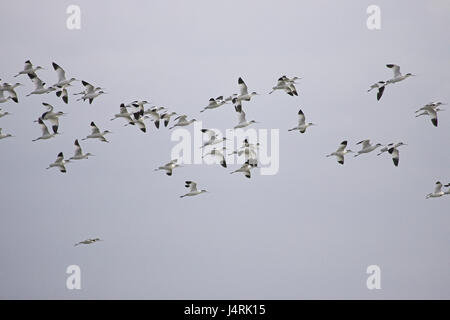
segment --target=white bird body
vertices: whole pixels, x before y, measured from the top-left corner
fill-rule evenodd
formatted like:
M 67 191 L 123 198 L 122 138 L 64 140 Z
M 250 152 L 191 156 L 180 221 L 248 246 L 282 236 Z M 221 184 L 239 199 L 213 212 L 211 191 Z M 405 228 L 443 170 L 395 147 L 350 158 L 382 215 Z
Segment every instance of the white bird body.
M 305 120 L 305 116 L 302 110 L 300 109 L 298 113 L 298 124 L 297 126 L 293 128 L 288 130 L 288 131 L 292 131 L 297 130 L 301 133 L 305 133 L 306 129 L 311 126 L 313 126 L 316 124 L 312 123 L 306 123 Z
M 62 152 L 60 152 L 57 157 L 58 158 L 45 169 L 56 168 L 58 168 L 62 173 L 66 173 L 66 169 L 65 164 L 69 163 L 71 161 L 67 160 L 64 160 L 64 157 Z
M 71 157 L 70 160 L 79 160 L 88 159 L 89 157 L 94 155 L 90 153 L 87 153 L 83 154 L 82 149 L 79 143 L 78 139 L 76 139 L 74 143 L 75 147 L 74 156 Z
M 107 93 L 103 91 L 102 88 L 95 88 L 94 86 L 87 82 L 83 80 L 82 81 L 81 80 L 82 84 L 85 87 L 84 94 L 81 98 L 77 99 L 77 101 L 84 100 L 82 101 L 89 100 L 89 104 L 91 104 L 95 98 L 101 95 L 101 94 L 105 94 Z
M 68 85 L 74 81 L 77 81 L 77 79 L 75 78 L 66 79 L 65 73 L 64 69 L 54 62 L 53 61 L 52 65 L 57 74 L 58 78 L 58 82 L 52 86 L 54 87 L 58 87 L 62 88 L 64 86 Z
M 390 84 L 397 83 L 406 79 L 411 76 L 415 76 L 413 74 L 409 73 L 402 75 L 400 71 L 400 66 L 393 64 L 388 64 L 385 66 L 393 70 L 394 77 L 387 81 L 386 80 L 386 84 Z
M 178 167 L 182 167 L 181 166 L 177 164 L 177 159 L 173 159 L 175 160 L 172 160 L 168 163 L 162 166 L 161 166 L 154 170 L 155 171 L 161 170 L 165 170 L 166 171 L 166 175 L 171 176 L 172 176 L 173 170 Z
M 47 84 L 44 82 L 38 77 L 34 74 L 28 74 L 29 77 L 33 83 L 35 87 L 35 88 L 32 92 L 27 95 L 28 96 L 35 94 L 47 94 L 51 92 L 56 90 L 57 89 L 51 86 L 47 88 L 45 88 L 45 84 Z
M 238 112 L 238 124 L 233 128 L 235 129 L 242 128 L 252 125 L 250 124 L 258 123 L 254 120 L 247 121 L 246 119 L 246 115 L 242 108 L 240 112 Z
M 219 107 L 227 103 L 228 102 L 223 99 L 223 96 L 220 96 L 216 98 L 210 98 L 209 100 L 209 104 L 202 110 L 199 112 L 203 112 L 209 109 L 214 109 Z
M 41 127 L 42 135 L 39 137 L 31 141 L 46 140 L 53 138 L 59 133 L 50 133 L 47 127 L 43 121 L 40 117 L 37 121 Z
M 31 60 L 27 60 L 25 63 L 24 69 L 14 76 L 14 77 L 18 77 L 20 75 L 25 75 L 34 74 L 35 76 L 35 72 L 39 70 L 44 69 L 44 68 L 40 66 L 34 67 L 30 61 Z
M 382 144 L 378 143 L 374 145 L 371 145 L 369 139 L 358 142 L 357 144 L 362 144 L 361 150 L 360 150 L 356 153 L 354 157 L 358 156 L 362 154 L 369 153 L 377 149 L 377 148 L 382 146 Z
M 6 99 L 4 95 L 4 90 L 2 90 L 2 86 L 0 86 L 0 103 L 4 103 L 12 99 L 12 97 L 11 96 L 7 96 Z
M 185 181 L 185 186 L 186 188 L 190 188 L 190 191 L 187 193 L 179 197 L 181 198 L 189 196 L 189 197 L 194 196 L 207 192 L 207 190 L 198 190 L 197 187 L 197 183 L 193 181 Z
M 246 161 L 240 168 L 230 173 L 230 174 L 237 173 L 241 172 L 245 174 L 243 175 L 248 178 L 251 178 L 251 169 L 257 166 L 255 165 L 251 165 L 249 161 Z
M 176 127 L 187 126 L 191 124 L 196 121 L 196 119 L 192 119 L 188 121 L 187 119 L 187 115 L 181 115 L 174 119 L 179 121 L 176 124 L 169 128 L 170 129 L 172 129 Z
M 167 127 L 170 121 L 171 117 L 177 115 L 177 113 L 176 112 L 173 112 L 169 113 L 165 113 L 160 116 L 161 120 L 164 120 L 164 126 Z
M 5 139 L 10 137 L 14 137 L 10 134 L 2 134 L 2 128 L 0 128 L 0 140 Z
M 109 142 L 104 136 L 107 134 L 111 133 L 110 131 L 106 130 L 102 132 L 101 133 L 98 127 L 97 127 L 93 121 L 92 121 L 90 125 L 91 127 L 91 134 L 82 139 L 82 140 L 93 139 L 98 139 L 103 142 Z
M 120 111 L 119 113 L 114 115 L 114 117 L 110 119 L 111 121 L 120 118 L 125 119 L 128 123 L 132 122 L 131 114 L 128 111 L 123 103 L 120 106 Z
M 287 78 L 289 77 L 283 76 L 278 79 L 277 84 L 273 87 L 271 92 L 268 93 L 271 94 L 275 91 L 278 90 L 282 90 L 291 96 L 299 96 L 295 87 L 295 80 L 296 80 L 301 78 L 295 77 L 292 79 Z
M 17 103 L 18 103 L 18 97 L 16 92 L 15 89 L 16 88 L 23 85 L 20 83 L 16 83 L 13 85 L 12 85 L 8 83 L 4 83 L 1 87 L 0 85 L 0 97 L 2 102 L 5 102 L 9 100 L 10 99 Z M 4 97 L 4 91 L 6 91 L 9 93 L 9 97 L 5 98 Z
M 415 112 L 417 117 L 426 115 L 430 116 L 430 119 L 433 125 L 436 127 L 438 126 L 438 118 L 437 113 L 441 111 L 445 111 L 445 109 L 438 107 L 444 103 L 439 102 L 437 103 L 430 103 L 421 108 Z
M 334 152 L 326 156 L 328 157 L 332 156 L 336 156 L 338 163 L 342 165 L 344 164 L 344 156 L 349 153 L 354 151 L 351 150 L 346 148 L 347 146 L 347 141 L 345 140 L 346 141 L 342 141 L 337 150 Z
M 248 89 L 247 86 L 241 77 L 238 79 L 238 83 L 240 90 L 240 94 L 236 96 L 236 98 L 238 101 L 242 101 L 242 100 L 246 101 L 250 101 L 252 97 L 258 95 L 258 93 L 254 92 L 248 93 Z
M 222 147 L 222 152 L 218 149 L 214 148 L 210 151 L 203 155 L 202 158 L 206 157 L 207 156 L 211 156 L 218 160 L 221 165 L 225 168 L 227 167 L 227 166 L 224 154 L 225 154 L 226 148 L 227 147 Z
M 435 189 L 433 193 L 429 193 L 426 197 L 426 199 L 431 198 L 437 198 L 442 196 L 447 193 L 443 192 L 445 191 L 442 191 L 442 183 L 438 181 L 437 181 L 435 185 Z
M 199 148 L 204 148 L 208 146 L 224 142 L 226 139 L 225 137 L 221 138 L 218 138 L 217 135 L 214 130 L 208 129 L 201 129 L 201 130 L 202 133 L 206 133 L 209 137 L 209 139 L 203 143 L 203 145 Z

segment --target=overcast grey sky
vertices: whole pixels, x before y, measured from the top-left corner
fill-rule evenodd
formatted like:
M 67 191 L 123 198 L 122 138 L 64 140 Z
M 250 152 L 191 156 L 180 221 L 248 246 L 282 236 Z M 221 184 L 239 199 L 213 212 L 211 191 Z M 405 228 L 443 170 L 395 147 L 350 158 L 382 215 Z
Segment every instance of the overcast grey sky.
M 10 83 L 19 80 L 26 85 L 18 89 L 20 104 L 9 102 L 0 106 L 15 115 L 0 119 L 0 127 L 17 137 L 0 141 L 0 298 L 124 299 L 251 299 L 356 298 L 369 299 L 450 298 L 450 197 L 425 200 L 437 180 L 450 183 L 450 113 L 441 112 L 437 129 L 426 118 L 414 118 L 414 111 L 431 100 L 450 102 L 450 61 L 449 56 L 450 2 L 445 0 L 419 1 L 178 1 L 12 1 L 0 3 L 2 39 L 0 78 Z M 166 127 L 157 131 L 152 125 L 146 135 L 119 122 L 108 121 L 122 103 L 142 98 L 203 121 L 203 125 L 224 130 L 234 126 L 237 118 L 231 105 L 200 114 L 210 97 L 236 93 L 238 76 L 242 76 L 251 90 L 267 93 L 281 74 L 302 76 L 296 98 L 279 92 L 256 97 L 244 106 L 249 118 L 261 121 L 255 128 L 280 129 L 280 170 L 276 176 L 255 175 L 250 179 L 228 173 L 238 167 L 192 165 L 178 169 L 171 178 L 152 169 L 168 161 L 173 144 Z M 27 77 L 13 78 L 27 59 L 48 69 L 38 73 L 49 85 L 57 81 L 50 62 L 54 61 L 66 69 L 67 74 L 107 88 L 108 95 L 99 97 L 92 105 L 71 100 L 67 106 L 53 94 L 25 97 L 34 88 Z M 403 141 L 399 167 L 394 167 L 389 156 L 363 155 L 358 158 L 347 157 L 344 167 L 325 155 L 335 150 L 341 140 L 348 140 L 350 149 L 356 149 L 355 143 L 368 138 L 381 143 Z M 115 132 L 109 136 L 110 144 L 90 140 L 82 144 L 84 150 L 97 156 L 68 166 L 68 174 L 45 169 L 61 150 L 70 157 L 74 139 L 88 135 L 90 122 Z M 48 141 L 30 142 L 41 133 L 34 121 L 44 110 L 45 101 L 70 114 L 61 120 L 61 136 Z M 391 77 L 385 63 L 395 63 L 418 76 L 387 88 L 380 102 L 367 89 L 373 82 Z M 66 267 L 73 264 L 81 266 L 82 290 L 66 290 Z M 197 197 L 180 199 L 184 180 L 192 179 L 211 192 Z M 366 8 L 373 3 L 381 8 L 381 30 L 371 31 L 366 28 Z M 66 29 L 66 7 L 72 3 L 81 7 L 81 30 Z M 366 289 L 366 267 L 373 264 L 381 266 L 381 290 Z M 310 121 L 320 124 L 303 134 L 286 131 L 296 124 L 299 106 Z M 72 247 L 75 242 L 98 236 L 106 241 L 89 246 Z

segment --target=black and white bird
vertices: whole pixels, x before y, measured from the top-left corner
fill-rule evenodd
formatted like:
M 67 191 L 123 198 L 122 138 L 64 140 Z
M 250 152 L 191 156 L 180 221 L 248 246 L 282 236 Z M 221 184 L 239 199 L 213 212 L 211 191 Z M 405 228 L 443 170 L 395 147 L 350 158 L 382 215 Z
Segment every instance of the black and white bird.
M 7 90 L 5 90 L 1 89 L 4 87 L 1 85 L 0 86 L 0 103 L 4 103 L 8 101 L 13 99 L 13 97 L 9 95 L 6 98 L 3 92 Z M 17 101 L 18 103 L 18 98 Z
M 74 143 L 75 148 L 74 151 L 74 155 L 68 160 L 80 160 L 87 159 L 91 156 L 95 156 L 94 155 L 88 152 L 89 153 L 83 153 L 80 145 L 78 139 L 76 139 Z
M 281 90 L 291 96 L 298 96 L 298 94 L 295 85 L 295 80 L 300 79 L 301 78 L 295 77 L 293 79 L 290 79 L 286 76 L 284 75 L 278 79 L 277 83 L 272 89 L 269 93 L 270 94 L 271 94 L 277 90 Z
M 302 110 L 300 109 L 298 112 L 298 124 L 297 126 L 293 128 L 288 130 L 288 131 L 292 131 L 297 130 L 301 133 L 305 133 L 306 129 L 311 126 L 312 126 L 316 125 L 313 123 L 306 123 L 305 120 L 305 116 Z
M 435 188 L 433 193 L 430 193 L 426 195 L 426 199 L 433 198 L 437 198 L 442 196 L 446 194 L 443 190 L 442 192 L 442 186 L 443 186 L 441 182 L 439 181 L 438 180 L 435 184 Z M 447 184 L 446 186 L 448 186 Z
M 45 85 L 46 83 L 41 80 L 37 75 L 33 74 L 28 74 L 29 77 L 33 83 L 35 87 L 35 88 L 33 91 L 26 95 L 26 96 L 42 94 L 47 94 L 51 92 L 56 90 L 57 89 L 51 86 L 46 88 L 45 89 Z
M 389 149 L 391 149 L 393 147 L 397 148 L 403 145 L 407 145 L 405 143 L 401 142 L 397 143 L 390 143 L 384 146 L 377 155 L 378 156 L 384 153 L 389 151 Z
M 119 113 L 114 115 L 114 117 L 110 119 L 112 121 L 119 118 L 124 119 L 129 123 L 131 124 L 133 120 L 124 103 L 121 103 L 121 104 L 119 108 Z
M 164 120 L 164 126 L 167 127 L 170 121 L 171 117 L 175 116 L 176 115 L 178 114 L 176 112 L 172 112 L 168 113 L 166 112 L 162 114 L 161 115 L 160 117 L 163 122 Z
M 445 109 L 438 107 L 444 103 L 438 102 L 436 103 L 430 103 L 419 109 L 420 110 L 415 111 L 417 117 L 426 115 L 430 116 L 430 119 L 433 125 L 436 127 L 438 126 L 438 117 L 437 113 L 441 111 L 445 111 Z
M 219 107 L 227 103 L 223 98 L 223 96 L 220 96 L 216 98 L 210 98 L 209 100 L 209 104 L 205 107 L 199 112 L 203 112 L 209 109 L 214 109 Z
M 45 70 L 43 67 L 39 66 L 33 67 L 33 66 L 30 60 L 27 60 L 25 63 L 24 67 L 25 68 L 13 77 L 17 77 L 20 75 L 28 75 L 32 74 L 35 75 L 35 72 L 39 70 Z
M 58 132 L 59 124 L 59 117 L 66 115 L 67 114 L 61 111 L 57 112 L 52 111 L 55 109 L 52 105 L 44 102 L 41 104 L 44 105 L 47 109 L 47 111 L 42 114 L 40 118 L 41 119 L 45 121 L 50 121 L 51 125 L 52 125 L 52 129 L 55 134 Z M 36 123 L 39 120 L 35 120 Z
M 390 79 L 386 81 L 387 84 L 391 84 L 399 82 L 404 80 L 411 76 L 415 76 L 414 74 L 408 73 L 404 75 L 401 74 L 400 70 L 400 66 L 399 66 L 395 64 L 387 64 L 386 67 L 391 69 L 393 72 L 393 78 Z
M 64 103 L 68 104 L 69 97 L 68 94 L 67 87 L 71 86 L 70 82 L 69 84 L 66 84 L 58 88 L 56 92 L 56 96 L 61 98 L 62 99 Z
M 378 81 L 378 82 L 370 86 L 370 87 L 367 91 L 369 92 L 374 89 L 378 89 L 383 86 L 385 85 L 385 81 Z
M 398 147 L 405 144 L 402 144 L 398 146 L 397 145 L 393 146 L 388 150 L 389 154 L 391 154 L 392 158 L 392 160 L 395 166 L 398 167 L 399 163 L 399 151 Z
M 187 126 L 198 120 L 194 119 L 192 119 L 188 121 L 187 119 L 187 115 L 181 115 L 174 119 L 175 121 L 179 120 L 178 121 L 176 124 L 169 128 L 170 129 L 177 127 Z
M 141 110 L 141 111 L 133 113 L 131 121 L 129 123 L 125 124 L 125 126 L 129 125 L 133 125 L 135 126 L 143 132 L 146 133 L 146 126 L 144 120 L 148 118 L 148 116 L 144 116 L 143 110 Z
M 242 100 L 246 101 L 250 101 L 252 97 L 258 95 L 258 93 L 257 92 L 253 92 L 249 93 L 248 91 L 248 87 L 247 86 L 241 77 L 240 76 L 238 80 L 239 90 L 240 94 L 236 96 L 236 98 L 238 101 L 242 101 Z
M 83 80 L 82 81 L 81 80 L 82 84 L 85 87 L 84 94 L 81 98 L 77 99 L 77 101 L 81 101 L 80 100 L 84 101 L 88 100 L 91 105 L 94 100 L 94 99 L 103 94 L 107 94 L 103 90 L 99 90 L 89 83 Z
M 164 170 L 166 171 L 166 175 L 171 176 L 172 176 L 173 171 L 176 167 L 177 168 L 182 166 L 177 163 L 179 161 L 176 159 L 174 159 L 164 165 L 159 167 L 156 169 L 153 170 L 155 171 Z
M 245 113 L 241 108 L 240 112 L 236 112 L 238 113 L 238 124 L 233 128 L 236 129 L 243 128 L 251 125 L 252 124 L 258 123 L 258 122 L 254 120 L 249 120 L 251 121 L 246 120 L 246 115 Z
M 71 162 L 68 160 L 64 160 L 63 152 L 60 152 L 57 156 L 56 160 L 47 167 L 46 169 L 54 168 L 58 168 L 62 173 L 66 173 L 66 169 L 65 164 Z
M 211 156 L 215 158 L 220 164 L 222 167 L 227 168 L 226 160 L 225 157 L 226 147 L 222 147 L 222 149 L 213 148 L 213 149 L 203 155 L 202 158 L 209 156 Z
M 337 150 L 334 152 L 326 156 L 328 157 L 332 156 L 336 156 L 337 160 L 338 163 L 342 165 L 344 164 L 344 156 L 349 153 L 353 152 L 352 150 L 348 149 L 347 148 L 347 141 L 345 140 L 341 142 Z
M 180 198 L 187 197 L 196 196 L 200 194 L 208 192 L 208 191 L 204 189 L 200 190 L 197 189 L 197 183 L 193 181 L 185 181 L 185 186 L 186 188 L 190 188 L 190 190 L 189 192 L 185 194 L 180 196 Z
M 10 99 L 17 103 L 18 103 L 18 96 L 15 90 L 18 87 L 23 85 L 20 83 L 16 83 L 12 85 L 8 83 L 4 83 L 0 88 L 1 95 L 3 98 L 3 92 L 5 91 L 9 93 L 9 95 Z M 7 98 L 6 98 L 5 102 L 9 99 Z
M 50 133 L 47 127 L 43 121 L 40 117 L 37 121 L 41 127 L 42 135 L 39 137 L 31 141 L 33 141 L 34 142 L 40 140 L 47 140 L 51 138 L 53 138 L 60 133 L 54 132 L 55 133 Z
M 370 142 L 370 139 L 366 139 L 368 140 L 364 140 L 357 143 L 357 145 L 362 144 L 361 149 L 362 150 L 357 151 L 357 153 L 353 156 L 356 157 L 362 154 L 369 153 L 377 149 L 377 148 L 382 146 L 382 144 L 378 143 L 374 145 L 373 146 Z
M 58 82 L 53 85 L 53 87 L 57 87 L 62 88 L 62 87 L 71 83 L 74 81 L 79 81 L 75 78 L 66 79 L 65 70 L 59 66 L 59 65 L 54 62 L 52 64 L 54 70 L 56 71 L 58 79 Z
M 251 178 L 251 169 L 255 168 L 256 166 L 257 165 L 253 165 L 247 160 L 240 168 L 232 172 L 230 172 L 230 174 L 239 173 L 244 173 L 244 176 L 248 178 Z
M 210 129 L 201 129 L 201 132 L 207 134 L 208 136 L 208 140 L 204 142 L 200 148 L 204 148 L 208 146 L 217 144 L 226 141 L 226 138 L 224 137 L 220 138 L 219 139 L 217 134 L 214 130 Z
M 109 142 L 105 137 L 105 135 L 111 133 L 110 131 L 106 130 L 102 132 L 101 133 L 98 127 L 97 127 L 93 121 L 90 124 L 91 130 L 91 134 L 82 139 L 82 140 L 93 139 L 98 139 L 103 142 Z

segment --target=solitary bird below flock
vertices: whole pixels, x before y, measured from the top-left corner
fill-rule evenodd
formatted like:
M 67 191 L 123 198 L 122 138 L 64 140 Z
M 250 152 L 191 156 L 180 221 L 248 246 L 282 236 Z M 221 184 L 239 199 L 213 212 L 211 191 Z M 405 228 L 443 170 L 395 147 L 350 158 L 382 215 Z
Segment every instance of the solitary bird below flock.
M 208 191 L 203 189 L 201 190 L 197 190 L 197 183 L 193 181 L 185 181 L 185 186 L 186 188 L 190 188 L 190 191 L 187 193 L 179 197 L 181 198 L 189 196 L 196 196 L 200 194 L 205 193 Z
M 337 150 L 334 152 L 326 156 L 328 157 L 332 156 L 336 156 L 337 160 L 338 163 L 342 165 L 344 164 L 344 156 L 348 153 L 354 152 L 351 150 L 346 148 L 347 146 L 347 141 L 345 140 L 346 141 L 342 141 Z

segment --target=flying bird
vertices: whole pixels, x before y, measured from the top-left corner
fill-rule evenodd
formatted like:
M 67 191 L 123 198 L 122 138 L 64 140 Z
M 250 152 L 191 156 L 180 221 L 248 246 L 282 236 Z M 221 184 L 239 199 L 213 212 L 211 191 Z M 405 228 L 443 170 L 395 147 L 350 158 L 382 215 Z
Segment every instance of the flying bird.
M 2 134 L 2 128 L 0 128 L 0 140 L 11 137 L 14 137 L 10 134 Z
M 74 156 L 73 156 L 68 160 L 77 160 L 88 159 L 89 156 L 95 156 L 93 155 L 94 154 L 88 153 L 83 154 L 82 149 L 79 143 L 78 139 L 76 139 L 74 143 L 75 148 L 74 152 Z
M 39 137 L 31 141 L 33 141 L 34 142 L 40 140 L 46 140 L 54 137 L 58 134 L 57 132 L 51 133 L 49 131 L 47 127 L 43 121 L 40 117 L 37 121 L 41 127 L 42 135 Z
M 210 98 L 209 100 L 209 104 L 205 107 L 199 112 L 203 112 L 209 109 L 214 109 L 219 107 L 227 103 L 223 98 L 223 96 L 220 96 L 216 98 Z
M 439 181 L 438 180 L 435 184 L 435 188 L 433 193 L 430 193 L 426 195 L 426 199 L 433 198 L 437 198 L 442 196 L 447 193 L 442 191 L 442 183 Z M 448 186 L 447 184 L 446 186 Z
M 33 66 L 30 60 L 27 60 L 25 63 L 24 69 L 14 76 L 14 77 L 18 77 L 20 75 L 28 75 L 33 74 L 31 75 L 36 75 L 35 72 L 39 70 L 44 70 L 44 68 L 40 66 L 34 67 Z
M 65 164 L 71 162 L 68 160 L 64 160 L 63 152 L 60 152 L 57 157 L 55 161 L 49 165 L 46 169 L 54 168 L 58 168 L 62 173 L 66 173 L 66 169 Z
M 84 94 L 81 98 L 77 99 L 77 101 L 81 101 L 80 100 L 84 101 L 88 100 L 91 105 L 95 98 L 103 94 L 107 94 L 103 90 L 99 90 L 89 83 L 83 80 L 82 81 L 81 80 L 82 84 L 85 87 Z
M 93 139 L 98 139 L 103 142 L 109 142 L 104 136 L 107 134 L 111 133 L 110 131 L 106 130 L 102 132 L 101 133 L 98 127 L 97 127 L 93 121 L 92 121 L 90 125 L 91 127 L 91 134 L 82 139 L 82 140 Z
M 177 159 L 174 159 L 164 165 L 159 167 L 156 169 L 153 170 L 155 171 L 164 170 L 166 171 L 166 175 L 171 176 L 172 176 L 173 170 L 178 167 L 182 167 L 176 162 L 178 162 Z
M 185 181 L 185 186 L 186 188 L 190 188 L 190 191 L 187 193 L 179 197 L 181 198 L 189 196 L 196 196 L 200 194 L 205 193 L 208 191 L 203 189 L 201 190 L 197 190 L 197 183 L 193 181 Z
M 56 72 L 58 77 L 58 82 L 53 85 L 53 87 L 57 87 L 61 88 L 73 82 L 78 80 L 75 78 L 66 79 L 65 70 L 59 66 L 59 65 L 54 62 L 52 64 L 53 68 Z
M 347 146 L 347 141 L 345 140 L 341 142 L 337 150 L 334 152 L 326 156 L 328 157 L 332 156 L 336 156 L 337 160 L 338 163 L 342 165 L 344 164 L 344 157 L 347 153 L 354 152 L 351 150 L 346 148 Z
M 250 124 L 259 123 L 254 120 L 247 121 L 246 119 L 246 115 L 244 111 L 242 109 L 239 113 L 238 111 L 238 124 L 233 128 L 235 129 L 242 128 L 252 125 Z
M 251 169 L 257 166 L 255 165 L 253 165 L 247 160 L 240 168 L 232 172 L 230 172 L 230 174 L 237 173 L 241 172 L 245 174 L 243 175 L 248 178 L 251 178 Z
M 187 126 L 193 123 L 193 122 L 197 121 L 196 119 L 192 119 L 188 121 L 187 119 L 187 115 L 181 115 L 174 119 L 176 120 L 174 121 L 178 120 L 178 122 L 176 124 L 169 128 L 170 129 L 172 129 L 176 127 Z
M 305 133 L 306 129 L 311 126 L 313 126 L 316 124 L 312 123 L 305 123 L 305 116 L 302 110 L 300 109 L 298 112 L 298 124 L 297 126 L 293 128 L 288 130 L 288 131 L 292 131 L 297 130 L 301 133 Z
M 1 85 L 0 88 L 1 96 L 3 96 L 3 91 L 7 91 L 9 94 L 10 99 L 14 101 L 16 103 L 18 103 L 18 97 L 16 92 L 15 89 L 16 88 L 23 85 L 20 83 L 16 83 L 13 85 L 12 85 L 8 83 L 4 83 L 2 87 Z M 6 101 L 9 99 L 7 98 L 5 101 Z
M 362 144 L 361 150 L 360 150 L 353 156 L 356 157 L 365 153 L 369 153 L 382 146 L 382 144 L 378 143 L 374 145 L 371 144 L 369 139 L 365 140 L 364 140 L 357 143 L 357 145 Z
M 35 89 L 30 93 L 26 95 L 29 96 L 35 94 L 47 94 L 51 92 L 56 90 L 57 89 L 51 86 L 47 88 L 45 88 L 45 84 L 47 84 L 41 80 L 37 75 L 33 74 L 28 74 L 29 77 L 33 83 L 35 87 Z
M 73 246 L 77 246 L 83 244 L 87 245 L 92 244 L 99 241 L 104 241 L 98 238 L 94 238 L 92 239 L 87 239 L 78 243 L 77 243 Z
M 436 127 L 438 126 L 438 118 L 437 113 L 441 111 L 446 111 L 438 106 L 444 104 L 439 102 L 440 103 L 430 103 L 428 104 L 416 111 L 416 117 L 427 115 L 430 116 L 430 119 L 433 125 Z
M 226 147 L 222 147 L 222 152 L 218 149 L 214 148 L 210 151 L 203 155 L 202 158 L 206 157 L 207 156 L 211 156 L 215 158 L 220 163 L 222 167 L 227 168 L 227 166 L 226 161 L 224 156 L 226 149 Z
M 246 101 L 250 101 L 252 97 L 258 95 L 258 94 L 259 93 L 255 92 L 248 93 L 248 88 L 247 86 L 241 77 L 239 77 L 238 82 L 240 93 L 236 98 L 238 101 L 242 101 L 242 100 Z

